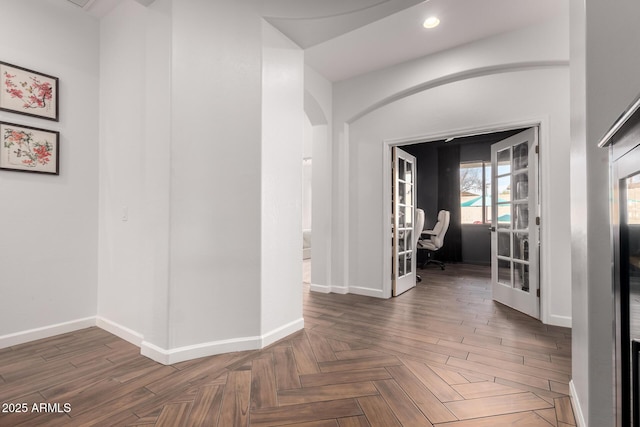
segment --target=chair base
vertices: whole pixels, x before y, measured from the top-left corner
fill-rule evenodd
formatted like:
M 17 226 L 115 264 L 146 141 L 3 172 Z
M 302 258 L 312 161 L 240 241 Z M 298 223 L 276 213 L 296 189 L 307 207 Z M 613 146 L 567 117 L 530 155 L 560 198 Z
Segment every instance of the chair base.
M 428 264 L 432 263 L 437 265 L 440 266 L 441 270 L 445 270 L 445 264 L 442 262 L 437 260 L 429 259 L 424 265 L 425 268 Z

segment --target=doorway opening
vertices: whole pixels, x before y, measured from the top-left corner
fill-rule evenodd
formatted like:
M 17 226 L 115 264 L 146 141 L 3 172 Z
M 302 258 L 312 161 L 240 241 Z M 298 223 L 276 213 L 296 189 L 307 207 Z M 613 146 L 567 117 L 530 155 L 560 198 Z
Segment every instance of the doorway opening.
M 451 211 L 450 229 L 447 233 L 443 247 L 435 256 L 446 262 L 491 266 L 493 299 L 536 318 L 540 318 L 539 281 L 539 214 L 540 210 L 538 193 L 539 163 L 537 152 L 539 124 L 522 127 L 442 138 L 387 143 L 389 152 L 395 146 L 401 146 L 403 150 L 415 157 L 416 183 L 415 187 L 416 199 L 415 206 L 425 212 L 424 230 L 433 229 L 440 210 Z M 392 296 L 391 288 L 386 295 Z M 421 260 L 418 254 L 418 266 Z

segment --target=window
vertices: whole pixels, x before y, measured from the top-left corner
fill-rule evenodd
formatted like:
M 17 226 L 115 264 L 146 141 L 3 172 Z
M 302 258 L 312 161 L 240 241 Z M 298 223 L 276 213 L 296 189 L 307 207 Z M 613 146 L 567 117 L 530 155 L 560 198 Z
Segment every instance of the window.
M 486 224 L 491 223 L 491 166 L 490 162 L 480 161 L 460 163 L 460 188 L 461 224 Z

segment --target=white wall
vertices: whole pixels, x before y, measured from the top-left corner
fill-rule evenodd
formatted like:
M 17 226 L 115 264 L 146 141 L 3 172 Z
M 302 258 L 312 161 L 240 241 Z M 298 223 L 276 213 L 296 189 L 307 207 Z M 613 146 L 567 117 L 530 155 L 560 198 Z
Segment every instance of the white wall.
M 263 22 L 262 81 L 262 192 L 261 314 L 261 336 L 268 336 L 267 344 L 303 327 L 302 312 L 302 178 L 302 166 L 304 130 L 304 108 L 303 104 L 304 88 L 304 68 L 303 53 L 301 49 L 268 23 Z
M 387 211 L 383 202 L 383 140 L 464 133 L 464 130 L 502 127 L 509 124 L 542 121 L 542 237 L 544 246 L 542 257 L 543 276 L 541 286 L 545 303 L 542 317 L 545 322 L 569 326 L 571 314 L 568 259 L 563 259 L 570 247 L 568 189 L 569 140 L 568 15 L 537 26 L 498 36 L 456 49 L 336 84 L 335 90 L 334 123 L 338 124 L 334 129 L 334 150 L 349 149 L 336 160 L 334 177 L 338 182 L 333 204 L 348 203 L 342 210 L 347 216 L 342 226 L 345 233 L 338 244 L 349 255 L 331 267 L 339 270 L 333 277 L 346 275 L 350 292 L 386 297 L 382 264 L 391 262 L 382 250 L 388 241 L 383 235 L 383 213 Z
M 169 93 L 171 73 L 170 1 L 158 0 L 149 8 L 130 0 L 122 2 L 101 20 L 101 54 L 100 99 L 101 110 L 100 181 L 100 194 L 98 324 L 103 327 L 139 345 L 143 338 L 160 346 L 167 345 L 168 252 L 169 238 L 170 126 Z
M 103 77 L 101 183 L 101 212 L 99 325 L 141 346 L 143 354 L 165 363 L 224 352 L 261 347 L 302 327 L 301 212 L 301 180 L 303 97 L 303 62 L 301 50 L 274 30 L 264 26 L 250 3 L 157 0 L 148 8 L 126 0 L 103 19 L 102 40 Z M 129 218 L 121 220 L 126 205 Z M 122 92 L 129 96 L 123 105 Z
M 612 249 L 610 243 L 609 193 L 610 189 L 608 155 L 607 150 L 597 148 L 598 141 L 621 113 L 640 92 L 640 58 L 637 54 L 637 47 L 640 42 L 640 29 L 637 24 L 637 18 L 640 14 L 640 3 L 633 1 L 609 2 L 605 0 L 571 1 L 572 40 L 571 69 L 572 160 L 571 168 L 572 242 L 573 338 L 572 392 L 579 417 L 586 426 L 614 426 L 613 367 L 612 363 L 613 333 Z
M 3 22 L 0 26 L 0 60 L 59 77 L 60 122 L 56 122 L 0 111 L 0 120 L 60 131 L 60 176 L 0 171 L 0 198 L 2 202 L 0 217 L 4 229 L 0 242 L 0 348 L 92 324 L 96 311 L 98 199 L 98 88 L 99 66 L 98 49 L 99 33 L 98 22 L 70 3 L 51 0 L 3 0 L 2 5 Z
M 332 146 L 330 142 L 332 125 L 333 88 L 331 83 L 310 67 L 306 66 L 304 74 L 305 96 L 305 112 L 311 126 L 310 132 L 312 143 L 313 170 L 312 177 L 312 192 L 313 196 L 311 217 L 312 223 L 311 288 L 316 291 L 327 292 L 331 291 L 332 227 L 332 210 L 331 206 L 332 178 Z

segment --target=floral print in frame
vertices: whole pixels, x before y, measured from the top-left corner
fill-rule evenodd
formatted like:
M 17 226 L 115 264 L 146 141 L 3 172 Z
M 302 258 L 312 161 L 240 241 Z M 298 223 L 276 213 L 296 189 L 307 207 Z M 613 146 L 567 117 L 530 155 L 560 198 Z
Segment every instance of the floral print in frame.
M 8 111 L 32 116 L 50 120 L 58 121 L 58 78 L 6 63 L 0 61 L 0 110 Z
M 59 132 L 4 122 L 0 122 L 0 169 L 51 174 L 59 175 Z

